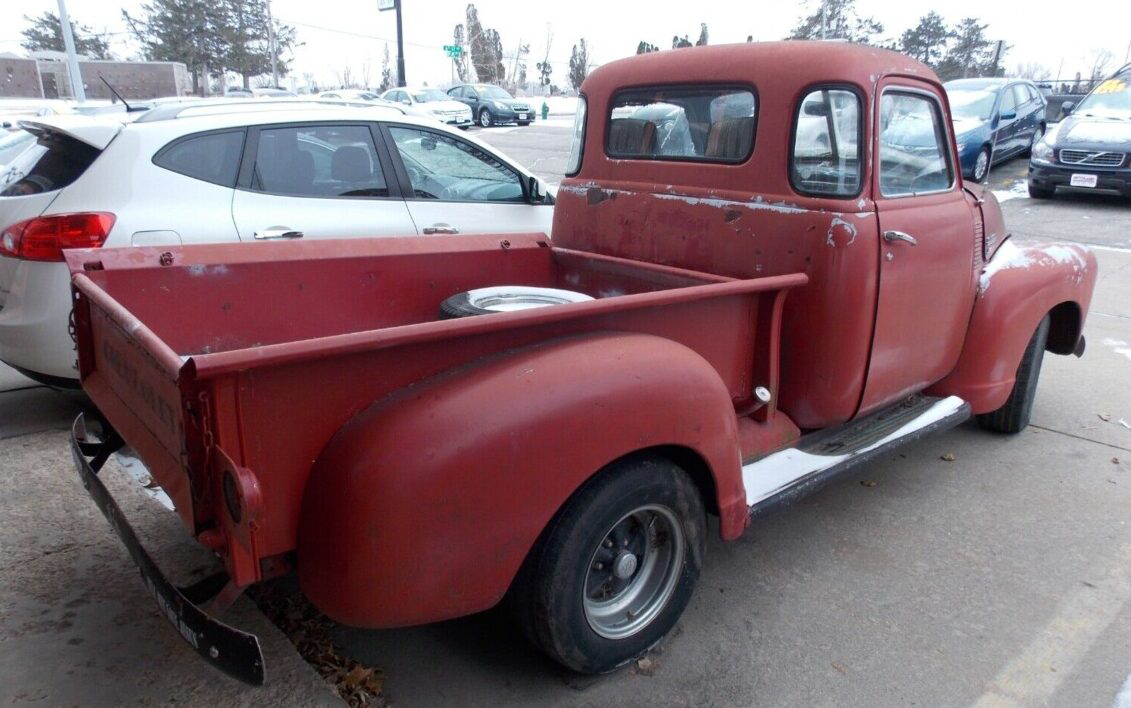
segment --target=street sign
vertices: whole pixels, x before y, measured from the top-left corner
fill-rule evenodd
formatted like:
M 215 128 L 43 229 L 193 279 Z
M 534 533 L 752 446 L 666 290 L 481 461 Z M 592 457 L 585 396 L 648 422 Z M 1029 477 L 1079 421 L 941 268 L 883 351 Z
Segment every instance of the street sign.
M 458 45 L 443 45 L 443 49 L 448 56 L 452 58 L 458 58 L 462 53 L 462 47 Z
M 397 4 L 398 0 L 377 0 L 377 5 L 378 11 L 384 11 L 391 10 L 395 9 Z

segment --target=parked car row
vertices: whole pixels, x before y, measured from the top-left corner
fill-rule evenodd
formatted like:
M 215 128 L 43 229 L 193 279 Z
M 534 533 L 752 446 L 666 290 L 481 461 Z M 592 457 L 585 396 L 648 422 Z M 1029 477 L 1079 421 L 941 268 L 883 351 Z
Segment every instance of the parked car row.
M 69 279 L 62 250 L 74 247 L 151 246 L 230 241 L 260 241 L 429 234 L 525 232 L 550 233 L 554 198 L 538 178 L 488 145 L 432 120 L 406 114 L 397 108 L 292 100 L 246 102 L 239 100 L 172 103 L 134 114 L 44 117 L 22 123 L 35 140 L 0 175 L 0 359 L 40 381 L 64 387 L 77 385 L 74 349 L 68 330 Z

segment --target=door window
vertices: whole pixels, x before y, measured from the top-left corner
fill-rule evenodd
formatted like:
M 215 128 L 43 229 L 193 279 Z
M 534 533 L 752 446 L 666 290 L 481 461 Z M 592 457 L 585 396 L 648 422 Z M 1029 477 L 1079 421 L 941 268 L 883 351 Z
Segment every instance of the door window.
M 841 196 L 855 196 L 859 191 L 861 176 L 861 165 L 859 157 L 860 122 L 860 103 L 857 95 L 846 89 L 825 89 L 812 90 L 799 104 L 790 166 L 791 183 L 799 192 L 818 195 Z
M 882 95 L 880 113 L 880 186 L 882 195 L 888 197 L 948 190 L 953 184 L 946 134 L 936 100 L 923 95 L 888 91 Z
M 276 194 L 309 197 L 389 197 L 388 188 L 374 146 L 369 128 L 361 125 L 319 125 L 264 129 L 259 131 L 255 165 L 251 185 L 253 190 Z
M 1003 92 L 1002 97 L 1000 111 L 1000 115 L 1005 115 L 1011 113 L 1016 113 L 1017 109 L 1017 101 L 1012 90 L 1007 90 Z
M 389 130 L 408 174 L 415 198 L 484 202 L 521 202 L 525 199 L 520 176 L 499 160 L 469 143 L 444 134 L 415 128 L 390 126 Z
M 244 130 L 221 132 L 190 136 L 179 140 L 165 147 L 154 156 L 153 161 L 158 166 L 190 177 L 226 187 L 234 187 L 244 142 Z
M 1018 106 L 1026 104 L 1031 99 L 1025 86 L 1021 84 L 1017 84 L 1012 87 L 1015 100 Z

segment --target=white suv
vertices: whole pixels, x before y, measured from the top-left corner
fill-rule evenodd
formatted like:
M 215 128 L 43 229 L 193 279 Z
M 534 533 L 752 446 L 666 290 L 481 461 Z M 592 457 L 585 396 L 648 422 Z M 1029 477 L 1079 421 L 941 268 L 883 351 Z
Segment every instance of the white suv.
M 77 386 L 76 356 L 68 327 L 70 308 L 69 277 L 61 252 L 65 248 L 175 245 L 212 242 L 496 232 L 550 232 L 553 197 L 535 176 L 482 142 L 440 124 L 389 109 L 289 101 L 240 103 L 187 103 L 156 107 L 139 116 L 59 116 L 23 122 L 39 139 L 0 173 L 0 359 L 35 379 L 59 387 Z

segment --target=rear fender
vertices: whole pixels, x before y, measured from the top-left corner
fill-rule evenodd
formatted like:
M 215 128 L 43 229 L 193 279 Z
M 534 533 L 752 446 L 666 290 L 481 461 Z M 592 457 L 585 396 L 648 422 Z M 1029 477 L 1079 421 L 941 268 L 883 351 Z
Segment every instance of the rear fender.
M 298 572 L 304 593 L 332 618 L 356 626 L 393 627 L 436 621 L 484 610 L 501 600 L 532 545 L 565 501 L 592 475 L 612 461 L 638 450 L 664 445 L 695 452 L 712 474 L 725 534 L 737 535 L 746 520 L 733 402 L 715 370 L 693 350 L 667 339 L 641 334 L 609 333 L 562 339 L 473 363 L 414 386 L 363 411 L 337 434 L 317 460 L 306 487 L 298 533 Z
M 1086 247 L 1074 244 L 1046 244 L 1020 247 L 1007 240 L 997 251 L 984 269 L 979 280 L 978 293 L 963 349 L 956 368 L 928 391 L 935 395 L 957 395 L 968 401 L 975 414 L 993 411 L 1004 404 L 1013 386 L 1017 369 L 1026 346 L 1041 319 L 1050 312 L 1053 320 L 1047 349 L 1064 355 L 1074 352 L 1082 331 L 1098 273 L 1096 258 Z

